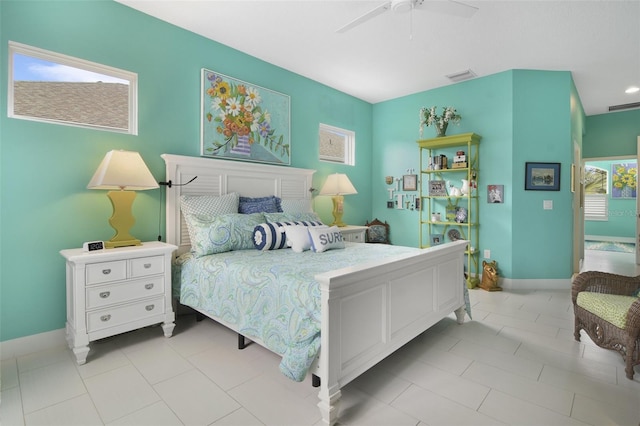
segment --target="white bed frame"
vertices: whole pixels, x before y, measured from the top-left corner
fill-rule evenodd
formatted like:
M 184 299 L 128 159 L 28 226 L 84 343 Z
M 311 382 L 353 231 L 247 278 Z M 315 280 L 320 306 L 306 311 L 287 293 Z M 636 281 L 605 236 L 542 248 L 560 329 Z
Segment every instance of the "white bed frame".
M 334 425 L 337 420 L 341 388 L 455 310 L 458 323 L 462 323 L 464 318 L 464 252 L 468 241 L 457 241 L 422 250 L 415 254 L 393 257 L 374 264 L 364 264 L 320 274 L 315 277 L 320 284 L 322 301 L 321 353 L 309 372 L 320 378 L 319 407 L 324 424 Z M 167 181 L 172 181 L 172 187 L 167 189 L 166 221 L 167 241 L 180 247 L 179 251 L 188 251 L 188 234 L 181 218 L 179 198 L 183 194 L 202 194 L 221 195 L 235 191 L 245 196 L 258 196 L 275 195 L 285 199 L 310 199 L 313 170 L 253 163 L 164 154 Z M 196 180 L 186 186 L 176 186 L 191 180 L 196 175 Z

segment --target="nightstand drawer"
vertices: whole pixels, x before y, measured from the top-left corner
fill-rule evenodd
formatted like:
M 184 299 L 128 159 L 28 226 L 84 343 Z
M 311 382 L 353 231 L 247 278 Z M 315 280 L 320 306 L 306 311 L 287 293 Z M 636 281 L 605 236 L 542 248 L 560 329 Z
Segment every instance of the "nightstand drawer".
M 123 260 L 120 261 L 106 262 L 91 264 L 87 264 L 86 269 L 86 284 L 89 285 L 106 282 L 121 280 L 127 279 L 126 269 L 127 263 Z
M 154 256 L 152 257 L 136 258 L 130 260 L 131 268 L 131 277 L 133 278 L 152 275 L 161 274 L 164 272 L 164 256 Z
M 92 332 L 133 322 L 161 314 L 165 313 L 164 304 L 164 299 L 162 296 L 153 299 L 141 301 L 133 304 L 114 307 L 109 309 L 104 309 L 87 313 L 87 332 Z
M 87 309 L 96 308 L 156 295 L 164 293 L 164 276 L 157 276 L 146 279 L 142 279 L 109 285 L 88 287 L 86 293 L 86 305 Z

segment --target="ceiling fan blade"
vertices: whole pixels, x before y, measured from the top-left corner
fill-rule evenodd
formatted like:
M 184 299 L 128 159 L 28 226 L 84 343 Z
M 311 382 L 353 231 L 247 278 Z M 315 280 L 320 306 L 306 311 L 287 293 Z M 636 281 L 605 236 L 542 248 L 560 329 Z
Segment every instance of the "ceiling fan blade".
M 387 1 L 381 5 L 376 7 L 368 12 L 353 20 L 342 27 L 336 30 L 336 33 L 343 33 L 359 25 L 364 22 L 377 16 L 385 12 L 390 9 L 391 5 L 391 1 Z
M 478 8 L 455 0 L 441 1 L 431 1 L 425 0 L 419 7 L 419 9 L 439 13 L 451 15 L 466 18 L 470 18 L 479 10 Z

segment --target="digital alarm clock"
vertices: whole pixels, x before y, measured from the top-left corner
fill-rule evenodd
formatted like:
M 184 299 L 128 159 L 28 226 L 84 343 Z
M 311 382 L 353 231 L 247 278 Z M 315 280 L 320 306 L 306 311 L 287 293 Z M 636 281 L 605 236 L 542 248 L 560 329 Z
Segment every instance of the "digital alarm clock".
M 104 247 L 104 242 L 102 241 L 92 241 L 88 242 L 83 243 L 83 251 L 86 252 L 90 252 L 95 251 L 102 250 L 106 247 Z

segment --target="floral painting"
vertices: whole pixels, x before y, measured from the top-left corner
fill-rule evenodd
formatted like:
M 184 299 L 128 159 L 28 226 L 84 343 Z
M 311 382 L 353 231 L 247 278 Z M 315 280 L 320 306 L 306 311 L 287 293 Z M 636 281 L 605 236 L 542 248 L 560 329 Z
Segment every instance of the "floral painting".
M 613 198 L 636 198 L 637 194 L 637 162 L 620 163 L 612 163 L 611 183 L 612 187 L 611 196 Z
M 290 97 L 286 95 L 229 77 L 211 70 L 202 69 L 201 86 L 201 155 L 211 157 L 287 165 L 291 163 L 290 148 Z

